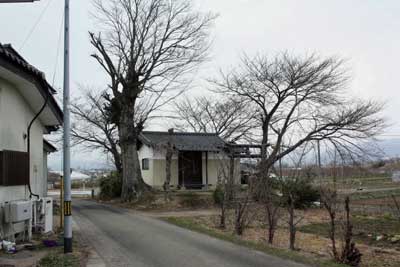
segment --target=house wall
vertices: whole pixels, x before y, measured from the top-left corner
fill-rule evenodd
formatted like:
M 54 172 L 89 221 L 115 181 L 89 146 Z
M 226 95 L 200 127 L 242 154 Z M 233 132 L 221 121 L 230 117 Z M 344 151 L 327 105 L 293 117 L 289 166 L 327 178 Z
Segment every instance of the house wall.
M 206 156 L 206 152 L 202 152 L 202 161 L 203 172 L 202 170 L 203 178 L 203 184 L 206 184 L 206 167 L 208 170 L 208 184 L 215 185 L 218 183 L 218 179 L 224 179 L 225 176 L 229 175 L 229 171 L 230 161 L 229 157 L 224 153 L 208 152 L 208 155 Z M 238 182 L 240 181 L 240 159 L 235 159 L 234 164 L 234 173 L 235 181 Z M 206 166 L 206 158 L 208 159 L 208 166 Z
M 154 184 L 153 177 L 154 164 L 153 161 L 153 149 L 150 147 L 144 145 L 139 149 L 138 154 L 140 165 L 142 171 L 142 175 L 144 180 L 148 185 L 152 185 Z M 142 161 L 143 158 L 148 158 L 149 160 L 149 170 L 143 170 Z
M 43 189 L 42 187 L 43 192 L 43 196 L 47 196 L 48 180 L 48 152 L 47 152 L 43 150 L 43 179 L 42 183 Z
M 141 164 L 143 158 L 149 158 L 149 162 L 150 170 L 142 170 L 142 174 L 145 182 L 152 186 L 160 187 L 164 184 L 166 176 L 166 164 L 165 155 L 166 151 L 163 149 L 154 149 L 147 146 L 143 145 L 138 153 Z M 225 173 L 228 174 L 229 158 L 223 153 L 208 152 L 208 164 L 206 165 L 206 152 L 202 152 L 202 172 L 203 184 L 206 184 L 206 166 L 208 170 L 208 184 L 215 185 L 217 184 L 219 175 L 223 179 L 223 168 L 225 168 Z M 174 153 L 171 164 L 171 185 L 175 186 L 179 184 L 178 159 L 178 154 Z M 235 172 L 234 170 L 235 179 L 238 183 L 240 180 L 240 160 L 236 158 L 235 163 Z
M 34 115 L 28 104 L 15 87 L 4 80 L 0 79 L 0 150 L 10 150 L 27 152 L 27 139 L 23 137 L 27 132 L 27 128 Z M 33 192 L 42 196 L 46 193 L 45 188 L 45 183 L 43 165 L 44 167 L 43 142 L 43 135 L 44 129 L 39 120 L 36 120 L 31 129 L 31 157 L 30 164 L 31 186 Z M 0 186 L 0 203 L 7 201 L 26 199 L 29 197 L 29 189 L 25 186 L 7 186 L 9 187 Z

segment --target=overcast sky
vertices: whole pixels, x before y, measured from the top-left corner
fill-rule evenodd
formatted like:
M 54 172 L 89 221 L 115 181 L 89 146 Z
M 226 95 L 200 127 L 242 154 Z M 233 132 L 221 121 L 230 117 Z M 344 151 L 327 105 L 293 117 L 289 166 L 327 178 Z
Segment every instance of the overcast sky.
M 324 56 L 337 56 L 347 59 L 353 78 L 349 88 L 359 96 L 387 101 L 387 108 L 385 112 L 393 126 L 388 130 L 388 134 L 400 134 L 400 90 L 398 85 L 400 54 L 400 1 L 396 0 L 233 0 L 198 0 L 197 4 L 200 9 L 219 14 L 212 35 L 214 40 L 211 53 L 211 59 L 199 72 L 198 81 L 214 74 L 218 69 L 233 66 L 238 63 L 242 52 L 252 55 L 259 53 L 272 53 L 284 50 L 300 54 L 316 52 Z M 63 13 L 63 0 L 42 0 L 31 4 L 0 4 L 0 43 L 10 43 L 32 64 L 44 72 L 51 84 L 56 69 L 55 88 L 62 88 L 62 49 L 56 65 L 57 48 Z M 77 85 L 81 84 L 98 87 L 104 86 L 107 81 L 103 72 L 89 56 L 92 50 L 89 44 L 87 31 L 96 29 L 90 14 L 92 8 L 90 0 L 71 0 L 71 74 L 72 94 L 77 95 Z M 34 28 L 40 14 L 44 15 Z M 196 88 L 197 94 L 202 89 Z

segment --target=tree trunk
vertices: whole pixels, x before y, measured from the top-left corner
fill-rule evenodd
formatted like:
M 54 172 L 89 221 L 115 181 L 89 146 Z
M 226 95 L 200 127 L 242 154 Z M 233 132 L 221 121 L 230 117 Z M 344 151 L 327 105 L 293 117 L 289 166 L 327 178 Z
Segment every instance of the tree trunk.
M 268 242 L 271 246 L 273 243 L 275 231 L 275 227 L 269 226 L 268 231 Z
M 290 248 L 291 250 L 295 250 L 295 245 L 296 233 L 296 229 L 294 228 L 297 228 L 293 225 L 290 231 Z
M 350 200 L 348 196 L 347 196 L 345 200 L 345 222 L 344 241 L 344 245 L 342 255 L 342 261 L 343 263 L 347 263 L 347 259 L 349 254 L 351 253 L 351 249 L 352 231 L 352 225 L 350 219 L 350 209 L 349 204 Z
M 223 201 L 222 199 L 221 207 L 220 224 L 220 228 L 223 229 L 227 228 L 226 227 L 226 223 L 225 220 L 226 216 L 225 211 L 226 213 L 225 197 L 225 195 Z
M 355 267 L 356 267 L 360 266 L 362 255 L 359 250 L 352 241 L 353 233 L 352 231 L 353 227 L 351 222 L 350 213 L 350 199 L 348 195 L 345 200 L 345 229 L 344 238 L 345 242 L 342 253 L 341 260 L 342 263 Z
M 273 244 L 274 236 L 277 224 L 277 207 L 274 207 L 272 203 L 266 203 L 266 208 L 268 224 L 268 243 L 272 245 Z
M 262 135 L 261 152 L 261 161 L 264 165 L 266 163 L 267 155 L 268 137 L 268 124 L 267 122 L 263 122 L 262 129 Z
M 243 219 L 244 214 L 242 213 L 244 212 L 242 204 L 241 204 L 239 200 L 236 205 L 235 216 L 235 233 L 238 235 L 242 235 L 243 233 L 244 224 Z
M 331 210 L 328 211 L 330 218 L 330 231 L 329 236 L 331 240 L 332 246 L 332 250 L 333 256 L 336 261 L 339 261 L 338 252 L 337 253 L 336 242 L 336 238 L 335 234 L 336 230 L 336 212 Z
M 168 142 L 166 150 L 166 179 L 164 183 L 165 199 L 167 201 L 169 201 L 170 181 L 171 181 L 171 167 L 173 151 L 172 144 L 169 142 Z
M 122 171 L 122 189 L 121 198 L 123 202 L 129 202 L 134 201 L 139 199 L 143 192 L 148 189 L 142 178 L 139 161 L 137 150 L 137 146 L 138 130 L 136 128 L 132 119 L 134 115 L 133 109 L 129 107 L 125 110 L 122 110 L 120 116 L 120 121 L 118 126 L 120 142 L 121 151 Z
M 138 182 L 137 167 L 136 169 L 137 161 L 137 157 L 136 144 L 121 144 L 122 163 L 123 167 L 122 176 L 122 191 L 121 195 L 122 201 L 126 202 L 130 202 L 134 200 L 137 200 L 138 196 L 137 188 Z
M 113 151 L 114 164 L 116 168 L 117 173 L 122 177 L 123 175 L 123 170 L 121 156 L 119 152 L 117 151 Z
M 138 189 L 137 187 L 138 192 L 143 193 L 151 191 L 151 186 L 150 186 L 144 182 L 141 170 L 139 158 L 137 152 L 136 153 L 136 167 L 138 183 L 137 185 Z
M 233 153 L 230 155 L 229 168 L 229 173 L 228 184 L 227 196 L 227 200 L 229 201 L 233 200 L 234 196 L 234 188 L 235 184 L 234 179 L 234 174 L 235 162 L 234 158 Z
M 291 250 L 295 250 L 295 246 L 296 230 L 296 226 L 294 220 L 294 206 L 291 200 L 291 203 L 289 207 L 288 206 L 289 212 L 289 224 L 290 240 L 289 247 Z

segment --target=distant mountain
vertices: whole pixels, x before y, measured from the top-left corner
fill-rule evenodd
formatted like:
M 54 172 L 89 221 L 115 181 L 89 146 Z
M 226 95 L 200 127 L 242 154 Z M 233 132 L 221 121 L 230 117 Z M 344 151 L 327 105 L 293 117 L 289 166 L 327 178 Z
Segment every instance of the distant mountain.
M 96 169 L 113 169 L 113 165 L 110 162 L 105 156 L 105 155 L 99 152 L 75 152 L 71 154 L 71 167 L 75 169 L 87 170 Z M 62 151 L 58 151 L 57 153 L 50 154 L 48 158 L 48 165 L 50 169 L 55 170 L 62 170 Z

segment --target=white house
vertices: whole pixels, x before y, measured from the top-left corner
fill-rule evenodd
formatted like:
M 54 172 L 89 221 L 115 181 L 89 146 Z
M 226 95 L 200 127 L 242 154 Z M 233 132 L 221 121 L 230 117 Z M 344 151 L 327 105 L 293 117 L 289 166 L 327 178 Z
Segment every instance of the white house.
M 9 45 L 0 45 L 0 205 L 5 202 L 20 200 L 27 200 L 31 198 L 47 196 L 47 155 L 56 149 L 44 139 L 44 135 L 56 130 L 62 123 L 63 112 L 54 98 L 55 90 L 48 84 L 43 73 L 31 65 Z
M 166 154 L 168 142 L 173 146 L 173 154 L 171 164 L 171 186 L 181 187 L 192 189 L 199 189 L 216 185 L 219 179 L 227 179 L 230 161 L 228 156 L 225 151 L 227 143 L 217 135 L 209 133 L 190 133 L 174 132 L 171 130 L 168 132 L 159 132 L 143 131 L 139 137 L 138 153 L 143 177 L 144 181 L 149 185 L 156 187 L 162 187 L 165 181 L 166 175 Z M 236 181 L 239 181 L 240 171 L 240 159 L 234 159 L 234 176 Z

